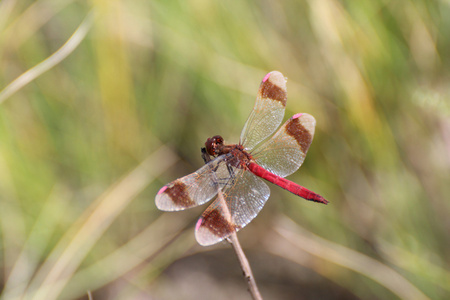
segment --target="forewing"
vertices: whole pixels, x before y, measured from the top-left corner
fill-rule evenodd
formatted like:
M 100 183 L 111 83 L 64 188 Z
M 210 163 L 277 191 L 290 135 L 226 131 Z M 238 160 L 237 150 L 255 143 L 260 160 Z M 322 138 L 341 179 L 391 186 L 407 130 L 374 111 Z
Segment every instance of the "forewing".
M 286 80 L 280 72 L 276 71 L 272 71 L 266 75 L 260 85 L 255 105 L 241 133 L 240 141 L 246 150 L 251 150 L 260 142 L 266 138 L 275 131 L 277 127 L 281 124 L 284 114 L 287 98 Z
M 206 246 L 214 244 L 218 242 L 247 225 L 260 211 L 269 197 L 270 193 L 269 187 L 260 179 L 247 170 L 232 168 L 235 177 L 223 189 L 215 200 L 206 210 L 199 219 L 196 226 L 196 238 L 199 244 Z
M 155 198 L 155 202 L 158 209 L 165 211 L 177 211 L 182 210 L 203 204 L 208 201 L 217 194 L 218 189 L 221 189 L 229 180 L 230 175 L 226 163 L 225 164 L 226 155 L 222 155 L 205 165 L 195 172 L 171 182 L 160 189 Z
M 283 124 L 271 139 L 267 141 L 252 152 L 253 157 L 258 164 L 267 170 L 279 176 L 284 177 L 294 173 L 302 164 L 313 139 L 316 121 L 313 116 L 304 113 L 302 114 L 297 114 L 292 117 Z

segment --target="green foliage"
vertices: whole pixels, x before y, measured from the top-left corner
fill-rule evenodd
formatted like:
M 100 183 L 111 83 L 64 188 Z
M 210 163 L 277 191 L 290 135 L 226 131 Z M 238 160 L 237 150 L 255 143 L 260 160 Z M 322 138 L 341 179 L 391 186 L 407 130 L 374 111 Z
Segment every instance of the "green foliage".
M 302 169 L 288 178 L 323 195 L 331 202 L 329 206 L 312 205 L 272 186 L 272 196 L 261 215 L 241 232 L 244 248 L 284 255 L 265 247 L 283 215 L 341 249 L 336 251 L 345 257 L 344 248 L 378 263 L 381 269 L 343 266 L 333 255 L 322 257 L 309 253 L 316 263 L 285 257 L 315 271 L 360 298 L 394 298 L 409 295 L 442 299 L 450 297 L 449 250 L 450 178 L 450 7 L 446 1 L 251 1 L 40 1 L 25 3 L 0 1 L 0 256 L 2 300 L 31 294 L 44 299 L 80 298 L 92 289 L 95 299 L 131 299 L 138 291 L 165 298 L 163 270 L 184 255 L 208 251 L 195 244 L 193 225 L 202 208 L 175 214 L 161 213 L 154 207 L 154 196 L 162 185 L 201 167 L 200 150 L 206 138 L 220 133 L 230 144 L 238 141 L 241 128 L 252 108 L 260 80 L 270 70 L 278 70 L 288 77 L 288 98 L 286 118 L 297 112 L 308 112 L 317 118 L 316 136 Z M 43 72 L 35 67 L 62 47 L 75 31 L 82 39 L 70 52 L 53 55 L 54 66 Z M 397 293 L 377 278 L 379 273 L 406 279 L 405 294 Z M 36 78 L 13 92 L 15 80 L 29 70 Z M 313 239 L 325 254 L 332 246 Z M 87 30 L 85 36 L 77 28 L 81 23 Z M 104 296 L 113 289 L 117 294 Z

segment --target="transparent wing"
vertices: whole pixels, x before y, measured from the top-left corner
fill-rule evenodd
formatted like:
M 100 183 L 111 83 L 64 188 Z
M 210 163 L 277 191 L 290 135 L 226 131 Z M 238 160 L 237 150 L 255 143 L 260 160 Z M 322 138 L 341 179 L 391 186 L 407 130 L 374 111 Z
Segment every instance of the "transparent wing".
M 301 114 L 297 114 L 292 117 L 283 124 L 271 139 L 260 145 L 252 152 L 253 157 L 258 165 L 271 172 L 281 177 L 287 176 L 293 173 L 300 167 L 304 160 L 314 136 L 316 122 L 313 116 L 305 113 Z
M 214 244 L 218 242 L 247 225 L 260 211 L 269 197 L 270 193 L 269 187 L 260 179 L 248 171 L 242 169 L 232 168 L 235 175 L 219 194 L 212 204 L 208 207 L 199 219 L 196 226 L 196 238 L 199 244 L 205 246 Z
M 158 209 L 165 211 L 175 211 L 182 210 L 203 204 L 208 201 L 217 194 L 218 189 L 222 188 L 230 180 L 230 174 L 226 162 L 226 155 L 222 155 L 205 165 L 195 172 L 171 182 L 160 189 L 155 198 L 155 202 Z
M 255 105 L 241 133 L 240 142 L 246 150 L 251 150 L 259 143 L 275 131 L 277 127 L 281 124 L 284 114 L 287 97 L 286 80 L 280 72 L 276 71 L 272 71 L 266 75 L 260 85 Z

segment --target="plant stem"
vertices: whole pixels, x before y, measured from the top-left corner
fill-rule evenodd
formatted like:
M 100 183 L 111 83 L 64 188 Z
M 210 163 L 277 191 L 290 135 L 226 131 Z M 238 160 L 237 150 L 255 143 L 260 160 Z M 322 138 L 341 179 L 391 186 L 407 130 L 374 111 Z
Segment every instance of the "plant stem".
M 250 265 L 240 244 L 236 232 L 232 233 L 227 239 L 227 240 L 232 246 L 236 254 L 241 265 L 241 269 L 243 270 L 243 274 L 246 280 L 249 287 L 249 290 L 254 300 L 263 300 L 253 275 Z M 225 216 L 231 223 L 231 214 L 228 210 L 228 206 L 224 198 L 221 190 L 219 188 L 218 193 L 218 198 L 222 203 L 222 207 L 226 208 L 224 210 Z M 211 161 L 211 157 L 207 153 L 205 148 L 201 148 L 202 156 L 205 162 L 205 164 Z
M 238 239 L 236 232 L 235 232 L 226 240 L 232 245 L 235 252 L 241 265 L 242 271 L 243 269 L 243 274 L 247 282 L 251 295 L 254 300 L 261 300 L 263 299 L 260 293 L 254 277 L 249 263 L 243 251 Z

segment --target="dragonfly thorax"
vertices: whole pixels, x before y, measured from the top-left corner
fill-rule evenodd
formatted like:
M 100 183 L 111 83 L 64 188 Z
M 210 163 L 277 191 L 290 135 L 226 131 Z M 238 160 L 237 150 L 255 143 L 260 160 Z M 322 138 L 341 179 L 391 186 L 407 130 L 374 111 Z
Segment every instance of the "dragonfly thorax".
M 217 156 L 229 154 L 229 156 L 226 160 L 229 165 L 240 168 L 247 168 L 247 166 L 252 160 L 252 156 L 248 152 L 244 150 L 243 146 L 238 144 L 225 145 L 222 137 L 218 135 L 207 139 L 205 145 L 207 153 L 211 156 Z

